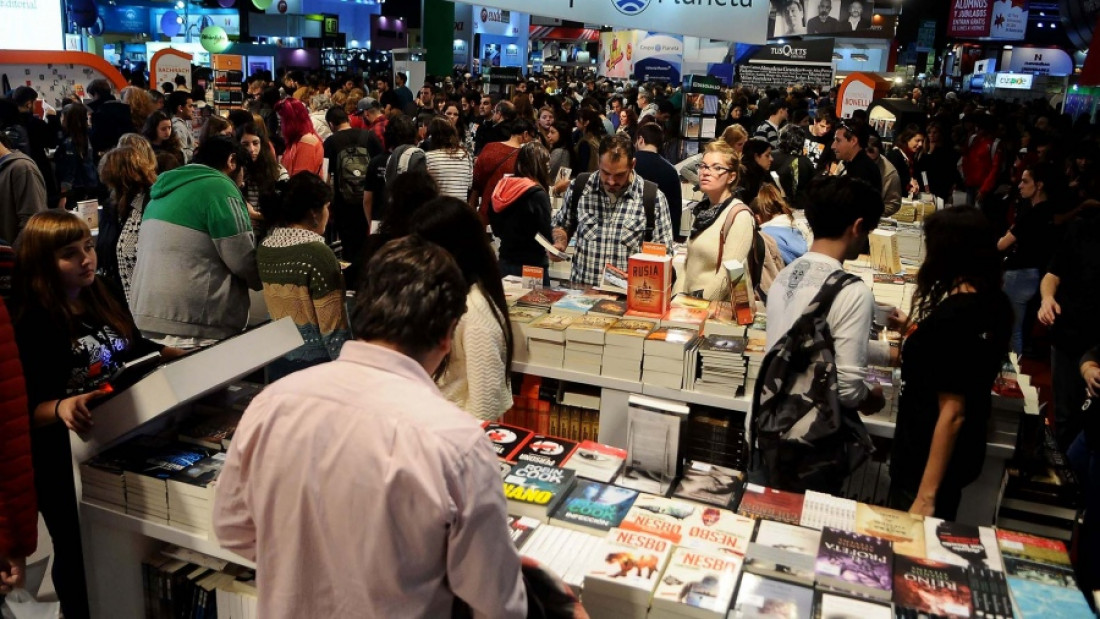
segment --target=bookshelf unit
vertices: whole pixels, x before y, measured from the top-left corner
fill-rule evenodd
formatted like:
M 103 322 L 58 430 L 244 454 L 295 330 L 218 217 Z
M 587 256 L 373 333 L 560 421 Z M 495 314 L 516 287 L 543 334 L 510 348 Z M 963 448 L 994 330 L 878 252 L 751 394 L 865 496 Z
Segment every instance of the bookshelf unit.
M 680 156 L 681 160 L 702 152 L 705 145 L 717 137 L 717 126 L 719 106 L 719 96 L 722 86 L 718 79 L 704 76 L 690 75 L 685 78 L 682 110 Z
M 212 92 L 214 109 L 223 116 L 228 115 L 229 110 L 242 108 L 244 101 L 244 92 L 243 88 L 244 76 L 244 57 L 238 55 L 222 54 L 212 54 L 211 59 L 213 73 Z
M 72 435 L 73 468 L 80 515 L 89 599 L 95 618 L 145 617 L 141 561 L 166 542 L 253 568 L 252 562 L 221 548 L 215 539 L 79 501 L 82 494 L 79 464 L 107 449 L 138 434 L 156 431 L 170 426 L 190 413 L 190 402 L 218 390 L 302 345 L 303 340 L 289 317 L 256 328 L 206 349 L 195 352 L 158 368 L 130 388 L 120 393 L 94 410 L 96 424 L 86 436 Z

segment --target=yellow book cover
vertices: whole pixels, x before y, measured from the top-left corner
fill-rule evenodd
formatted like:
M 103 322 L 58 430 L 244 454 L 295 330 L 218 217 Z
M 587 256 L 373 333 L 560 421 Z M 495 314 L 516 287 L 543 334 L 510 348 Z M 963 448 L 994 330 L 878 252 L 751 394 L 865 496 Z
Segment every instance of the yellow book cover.
M 892 509 L 859 503 L 856 512 L 856 533 L 876 536 L 893 542 L 894 552 L 923 559 L 926 555 L 924 517 Z

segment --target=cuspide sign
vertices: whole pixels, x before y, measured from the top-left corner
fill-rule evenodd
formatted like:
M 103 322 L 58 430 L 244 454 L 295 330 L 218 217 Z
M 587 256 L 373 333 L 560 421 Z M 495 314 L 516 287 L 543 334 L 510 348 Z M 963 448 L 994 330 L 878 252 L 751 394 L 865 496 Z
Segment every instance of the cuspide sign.
M 606 24 L 618 27 L 679 34 L 764 45 L 767 37 L 769 5 L 768 0 L 543 0 L 535 5 L 529 0 L 491 0 L 482 4 L 496 9 L 524 12 L 535 10 L 541 15 L 579 22 Z

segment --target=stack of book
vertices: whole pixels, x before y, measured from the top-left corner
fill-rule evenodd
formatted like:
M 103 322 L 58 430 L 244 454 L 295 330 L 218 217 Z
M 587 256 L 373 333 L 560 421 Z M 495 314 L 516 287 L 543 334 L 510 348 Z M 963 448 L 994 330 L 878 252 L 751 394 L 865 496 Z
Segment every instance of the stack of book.
M 896 274 L 901 272 L 901 265 L 896 232 L 890 230 L 876 229 L 869 236 L 871 264 L 879 272 Z
M 685 372 L 685 355 L 690 345 L 698 335 L 694 330 L 669 327 L 662 327 L 649 334 L 645 339 L 642 379 L 644 383 L 675 389 L 682 389 Z
M 548 314 L 536 319 L 526 326 L 528 341 L 528 358 L 531 363 L 551 367 L 563 367 L 565 351 L 565 331 L 573 321 L 572 317 L 560 315 Z
M 550 516 L 569 493 L 575 482 L 575 474 L 573 470 L 524 462 L 520 462 L 512 467 L 503 479 L 503 487 L 505 496 L 508 501 L 510 513 L 535 518 L 545 523 L 549 521 Z
M 744 416 L 725 409 L 696 405 L 692 405 L 688 425 L 685 458 L 735 470 L 744 470 L 747 465 L 747 458 L 744 437 Z M 735 501 L 739 501 L 743 488 L 739 486 Z
M 897 554 L 894 561 L 893 590 L 892 597 L 898 617 L 915 616 L 972 617 L 974 612 L 970 579 L 965 568 L 946 563 Z
M 513 336 L 513 360 L 517 362 L 525 362 L 529 360 L 527 327 L 533 322 L 547 313 L 544 309 L 529 307 L 517 306 L 509 307 L 509 320 L 511 324 Z
M 529 291 L 523 296 L 518 299 L 515 305 L 517 307 L 525 307 L 537 309 L 544 313 L 549 312 L 553 304 L 565 297 L 566 293 L 564 291 L 541 288 Z
M 173 546 L 168 546 L 142 561 L 142 572 L 146 617 L 162 618 L 187 617 L 217 617 L 221 619 L 255 619 L 258 615 L 258 600 L 254 571 L 193 551 Z
M 916 288 L 914 277 L 910 275 L 898 276 L 882 273 L 876 273 L 873 277 L 872 292 L 876 302 L 891 306 L 907 312 L 911 306 L 912 298 Z
M 601 368 L 601 376 L 636 381 L 641 379 L 644 345 L 646 338 L 654 328 L 654 323 L 644 320 L 622 319 L 609 329 L 605 336 L 605 345 Z
M 529 536 L 516 547 L 522 555 L 536 560 L 556 574 L 575 592 L 579 593 L 589 567 L 602 559 L 599 553 L 603 551 L 603 535 L 553 525 L 542 524 L 532 530 Z
M 649 619 L 725 619 L 727 610 L 731 604 L 741 570 L 742 559 L 739 555 L 725 553 L 713 550 L 679 547 L 673 553 L 653 595 Z
M 600 300 L 589 310 L 588 315 L 615 318 L 622 318 L 627 310 L 626 300 L 617 299 L 607 299 L 605 298 Z
M 1065 545 L 1057 540 L 1043 538 L 1028 534 L 998 529 L 996 533 L 1000 552 L 1003 559 L 1007 584 L 1017 616 L 1027 619 L 1034 617 L 1088 617 L 1089 609 L 1075 579 L 1072 565 Z
M 586 295 L 566 295 L 551 305 L 550 314 L 553 314 L 577 317 L 585 316 L 592 307 L 601 300 L 601 297 Z
M 913 225 L 899 224 L 896 231 L 896 235 L 899 255 L 901 262 L 909 264 L 918 265 L 923 261 L 924 253 L 924 247 L 923 230 L 921 225 Z
M 754 539 L 749 545 L 745 558 L 744 570 L 771 579 L 776 579 L 800 585 L 813 586 L 815 565 L 818 550 L 820 546 L 821 533 L 815 530 L 769 520 L 761 520 Z
M 136 516 L 165 525 L 170 524 L 170 516 L 167 480 L 215 454 L 214 451 L 199 447 L 171 441 L 149 446 L 143 453 L 130 461 L 124 474 L 125 478 L 127 513 Z
M 746 342 L 744 338 L 709 334 L 704 336 L 698 347 L 698 354 L 701 359 L 701 366 L 698 377 L 694 383 L 694 389 L 701 392 L 734 397 L 745 384 L 746 370 L 746 361 L 744 355 Z
M 747 483 L 737 513 L 753 518 L 771 520 L 796 525 L 800 524 L 804 500 L 804 495 L 771 488 L 751 483 Z
M 226 453 L 216 453 L 178 472 L 167 480 L 168 518 L 172 526 L 186 530 L 201 537 L 210 538 L 213 532 L 212 520 L 216 480 L 225 465 Z
M 748 571 L 748 566 L 742 577 L 734 606 L 729 615 L 729 619 L 761 619 L 769 617 L 777 617 L 807 619 L 813 618 L 814 596 L 814 589 L 784 581 L 767 578 Z
M 611 483 L 618 475 L 627 457 L 627 451 L 619 448 L 601 444 L 591 440 L 587 440 L 580 443 L 570 458 L 564 463 L 564 467 L 575 471 L 578 477 L 605 483 Z
M 709 316 L 704 323 L 703 332 L 708 335 L 743 337 L 746 331 L 746 326 L 740 324 L 735 320 L 731 303 L 727 301 L 716 301 L 711 302 L 709 309 Z
M 597 555 L 599 559 L 590 566 L 584 578 L 583 591 L 583 603 L 586 610 L 593 619 L 646 619 L 653 594 L 674 546 L 673 542 L 664 538 L 616 528 L 608 532 Z
M 866 370 L 864 381 L 869 387 L 877 386 L 881 387 L 885 403 L 880 411 L 870 416 L 876 419 L 891 422 L 896 422 L 898 400 L 900 395 L 893 369 L 872 367 Z
M 660 326 L 690 329 L 698 332 L 703 330 L 704 324 L 710 317 L 710 311 L 711 302 L 682 294 L 678 294 L 671 301 L 670 308 L 661 319 Z
M 853 500 L 813 491 L 807 491 L 804 496 L 800 525 L 804 527 L 821 530 L 826 526 L 846 531 L 852 531 L 855 527 L 857 508 L 857 503 Z
M 118 449 L 105 451 L 79 466 L 82 489 L 81 497 L 84 502 L 121 513 L 126 513 L 126 494 L 124 462 L 119 458 Z
M 748 338 L 745 347 L 745 359 L 746 365 L 745 384 L 743 393 L 750 398 L 754 394 L 756 385 L 762 366 L 764 360 L 766 347 L 766 337 L 758 336 L 752 338 Z
M 619 320 L 603 316 L 581 316 L 574 319 L 565 332 L 565 343 L 564 366 L 572 370 L 597 375 L 601 374 L 606 333 Z

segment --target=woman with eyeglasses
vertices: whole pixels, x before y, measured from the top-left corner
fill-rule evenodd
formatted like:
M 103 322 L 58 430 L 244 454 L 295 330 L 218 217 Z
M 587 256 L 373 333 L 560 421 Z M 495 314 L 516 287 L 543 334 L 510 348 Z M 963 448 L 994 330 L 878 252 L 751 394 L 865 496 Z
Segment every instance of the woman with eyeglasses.
M 693 224 L 688 243 L 685 276 L 677 280 L 674 292 L 683 292 L 708 300 L 725 300 L 729 293 L 728 280 L 720 263 L 732 259 L 746 261 L 752 244 L 755 221 L 753 213 L 738 196 L 738 182 L 742 175 L 740 159 L 730 146 L 723 141 L 717 140 L 707 145 L 702 162 L 698 167 L 700 190 L 706 197 L 693 208 Z M 732 217 L 732 225 L 727 227 L 725 222 Z

